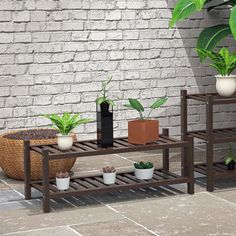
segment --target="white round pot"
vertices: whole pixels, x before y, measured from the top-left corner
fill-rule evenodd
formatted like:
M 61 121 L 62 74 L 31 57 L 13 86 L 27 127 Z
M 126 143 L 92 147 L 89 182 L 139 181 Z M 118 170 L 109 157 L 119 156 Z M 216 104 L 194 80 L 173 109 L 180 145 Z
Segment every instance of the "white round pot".
M 152 179 L 154 171 L 154 167 L 150 169 L 136 169 L 135 167 L 135 176 L 136 178 L 141 180 Z
M 57 140 L 58 146 L 60 150 L 69 150 L 73 145 L 73 136 L 71 135 L 66 135 L 58 134 L 57 136 Z
M 216 75 L 216 89 L 219 95 L 224 97 L 228 97 L 234 94 L 236 90 L 236 75 L 232 75 L 226 76 Z
M 69 188 L 70 178 L 70 177 L 66 178 L 56 178 L 56 184 L 58 189 L 61 190 L 67 190 Z
M 108 184 L 114 184 L 116 180 L 116 172 L 112 172 L 114 173 L 103 173 L 103 180 L 104 184 L 110 185 Z

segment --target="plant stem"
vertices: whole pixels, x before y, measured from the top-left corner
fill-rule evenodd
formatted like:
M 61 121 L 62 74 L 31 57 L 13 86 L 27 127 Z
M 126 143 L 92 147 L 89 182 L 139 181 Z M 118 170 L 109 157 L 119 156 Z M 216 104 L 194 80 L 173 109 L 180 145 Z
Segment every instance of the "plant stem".
M 140 113 L 140 119 L 143 120 L 144 120 L 144 118 L 142 112 L 140 110 L 139 115 Z
M 148 118 L 149 118 L 153 110 L 154 109 L 151 109 L 147 117 Z

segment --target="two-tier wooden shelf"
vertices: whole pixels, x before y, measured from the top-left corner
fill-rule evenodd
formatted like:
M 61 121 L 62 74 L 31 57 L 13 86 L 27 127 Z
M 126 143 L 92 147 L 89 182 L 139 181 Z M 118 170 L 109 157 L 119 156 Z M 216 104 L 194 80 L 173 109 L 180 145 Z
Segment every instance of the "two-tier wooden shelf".
M 231 105 L 236 104 L 236 95 L 228 98 L 222 97 L 217 94 L 187 94 L 187 90 L 181 90 L 181 130 L 182 140 L 185 140 L 189 135 L 206 142 L 206 162 L 204 163 L 196 164 L 194 170 L 202 174 L 206 175 L 207 179 L 207 191 L 214 191 L 214 186 L 215 180 L 219 179 L 236 177 L 236 170 L 228 170 L 224 163 L 218 163 L 214 162 L 214 154 L 213 152 L 214 144 L 217 144 L 231 142 L 236 142 L 236 126 L 231 128 L 226 128 L 214 129 L 213 125 L 214 119 L 213 107 L 216 105 L 223 105 L 221 104 Z M 187 128 L 188 126 L 188 101 L 190 99 L 199 101 L 206 104 L 206 129 L 204 130 L 191 131 L 189 132 Z M 222 121 L 222 127 L 224 125 Z
M 187 183 L 188 189 L 188 193 L 193 194 L 194 190 L 193 161 L 193 138 L 189 137 L 184 141 L 177 140 L 169 136 L 167 129 L 163 129 L 163 133 L 158 141 L 145 145 L 135 145 L 128 143 L 128 138 L 121 138 L 115 139 L 113 147 L 107 148 L 98 148 L 96 140 L 75 142 L 72 148 L 68 151 L 60 151 L 57 144 L 43 145 L 30 145 L 30 141 L 24 141 L 24 156 L 25 178 L 25 199 L 31 199 L 31 187 L 35 188 L 43 194 L 43 212 L 50 212 L 50 199 L 61 198 L 61 197 L 87 195 L 104 192 L 143 188 L 184 183 Z M 152 150 L 157 150 L 161 149 L 163 153 L 163 166 L 155 170 L 153 178 L 149 180 L 140 180 L 136 179 L 133 171 L 125 173 L 118 173 L 115 184 L 109 185 L 104 184 L 101 175 L 82 177 L 75 177 L 71 178 L 69 190 L 63 191 L 59 191 L 56 187 L 55 179 L 49 179 L 49 161 L 52 160 L 68 158 L 78 158 L 86 156 L 95 156 L 99 155 L 119 153 Z M 172 173 L 169 169 L 169 148 L 182 148 L 183 154 L 186 158 L 182 158 L 182 164 L 183 168 L 181 174 Z M 39 153 L 42 157 L 42 181 L 32 181 L 30 178 L 30 155 L 31 151 Z

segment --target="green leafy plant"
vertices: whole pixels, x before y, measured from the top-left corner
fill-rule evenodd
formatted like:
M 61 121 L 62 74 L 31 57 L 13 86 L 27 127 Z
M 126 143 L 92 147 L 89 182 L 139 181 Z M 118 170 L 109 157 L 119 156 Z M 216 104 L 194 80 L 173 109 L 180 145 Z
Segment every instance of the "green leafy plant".
M 153 110 L 156 109 L 160 108 L 162 105 L 166 103 L 167 99 L 166 97 L 164 98 L 162 98 L 157 100 L 149 107 L 150 109 L 150 111 L 146 117 L 144 117 L 143 112 L 144 112 L 144 108 L 142 104 L 136 99 L 129 98 L 128 101 L 129 99 L 129 104 L 125 104 L 124 106 L 128 108 L 134 109 L 135 110 L 139 113 L 141 121 L 142 120 L 144 120 L 149 118 Z
M 115 105 L 114 101 L 108 98 L 107 93 L 109 91 L 108 86 L 110 83 L 112 79 L 112 76 L 110 76 L 107 80 L 102 82 L 101 97 L 97 98 L 96 101 L 97 104 L 100 105 L 103 103 L 105 103 L 109 104 L 114 107 Z
M 67 135 L 75 128 L 80 125 L 85 124 L 91 121 L 90 119 L 85 119 L 87 118 L 81 119 L 79 117 L 81 113 L 75 114 L 76 115 L 71 115 L 67 112 L 66 112 L 61 116 L 59 116 L 55 114 L 49 115 L 44 115 L 44 117 L 50 120 L 53 124 L 53 126 L 52 127 L 56 129 L 63 135 Z
M 229 151 L 224 161 L 225 165 L 228 165 L 232 160 L 235 164 L 236 160 L 233 154 L 232 148 L 232 144 L 230 144 L 229 147 Z
M 142 162 L 142 161 L 138 163 L 134 163 L 134 167 L 137 169 L 149 169 L 153 168 L 153 163 L 149 162 Z
M 227 48 L 223 48 L 217 53 L 208 50 L 198 49 L 197 48 L 198 53 L 202 54 L 205 58 L 206 57 L 210 58 L 212 62 L 210 65 L 211 66 L 217 70 L 220 75 L 225 76 L 229 76 L 236 68 L 236 53 L 230 54 L 229 50 Z
M 236 0 L 222 0 L 218 1 L 208 0 L 178 0 L 173 10 L 172 14 L 172 18 L 170 22 L 171 29 L 178 21 L 182 21 L 190 16 L 194 13 L 201 10 L 206 6 L 208 12 L 213 11 L 211 10 L 216 9 L 220 10 L 223 5 L 223 7 L 227 6 L 231 11 L 229 19 L 229 24 L 221 24 L 209 27 L 203 30 L 200 34 L 197 43 L 197 48 L 211 51 L 225 38 L 232 34 L 236 41 Z M 205 59 L 203 54 L 200 54 L 201 61 Z

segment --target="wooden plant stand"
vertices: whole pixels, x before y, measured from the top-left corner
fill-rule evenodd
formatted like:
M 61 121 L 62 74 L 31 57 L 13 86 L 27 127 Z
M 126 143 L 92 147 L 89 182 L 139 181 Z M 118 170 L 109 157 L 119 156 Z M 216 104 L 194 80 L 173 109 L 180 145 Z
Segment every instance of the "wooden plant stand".
M 187 183 L 189 195 L 194 193 L 193 157 L 193 138 L 189 137 L 184 141 L 180 141 L 170 137 L 169 138 L 168 129 L 163 129 L 163 133 L 160 137 L 159 141 L 145 145 L 135 145 L 129 144 L 127 138 L 122 138 L 114 139 L 114 146 L 109 148 L 98 148 L 96 140 L 75 142 L 71 150 L 67 151 L 61 151 L 56 144 L 44 145 L 30 145 L 30 141 L 24 141 L 24 156 L 25 178 L 25 199 L 31 199 L 31 187 L 35 188 L 43 194 L 43 210 L 45 213 L 50 211 L 50 199 L 72 196 L 89 195 L 98 193 L 123 190 L 143 188 L 165 185 Z M 163 152 L 163 168 L 155 170 L 153 179 L 149 180 L 137 180 L 132 172 L 117 174 L 116 183 L 112 185 L 107 185 L 103 183 L 103 180 L 101 175 L 90 177 L 75 177 L 71 178 L 69 190 L 63 191 L 59 191 L 56 187 L 55 179 L 49 179 L 49 161 L 52 160 L 68 158 L 78 158 L 84 156 L 91 156 L 109 154 L 140 151 L 151 150 L 157 150 L 162 148 Z M 182 158 L 182 174 L 178 175 L 169 171 L 169 148 L 182 148 L 184 158 Z M 30 178 L 30 154 L 31 150 L 42 155 L 42 181 L 32 181 Z
M 207 191 L 214 192 L 214 184 L 217 179 L 231 178 L 236 176 L 236 170 L 227 170 L 227 168 L 223 162 L 218 162 L 214 163 L 213 154 L 213 150 L 214 144 L 217 144 L 231 142 L 236 142 L 236 127 L 230 128 L 213 129 L 213 106 L 223 104 L 236 104 L 236 95 L 228 98 L 222 97 L 217 94 L 187 94 L 187 90 L 181 90 L 181 128 L 182 140 L 186 140 L 189 135 L 206 142 L 206 163 L 195 164 L 195 171 L 200 173 L 206 175 L 207 179 Z M 187 118 L 188 114 L 187 107 L 188 109 L 188 100 L 191 99 L 200 101 L 206 104 L 206 129 L 188 132 L 187 128 L 188 124 Z

